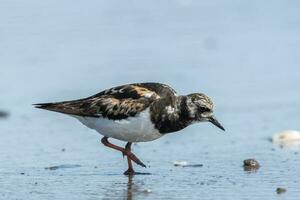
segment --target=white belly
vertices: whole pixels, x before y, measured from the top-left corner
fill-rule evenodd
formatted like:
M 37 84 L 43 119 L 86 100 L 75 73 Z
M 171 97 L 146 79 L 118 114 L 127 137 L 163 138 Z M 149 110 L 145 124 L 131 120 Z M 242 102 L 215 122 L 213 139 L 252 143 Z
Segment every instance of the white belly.
M 132 142 L 142 142 L 151 141 L 157 139 L 162 136 L 157 129 L 154 128 L 154 124 L 151 122 L 150 117 L 149 109 L 145 110 L 138 115 L 134 117 L 130 117 L 122 120 L 110 120 L 106 118 L 99 118 L 87 117 L 73 116 L 85 125 L 90 128 L 95 130 L 101 134 L 105 136 L 125 141 Z

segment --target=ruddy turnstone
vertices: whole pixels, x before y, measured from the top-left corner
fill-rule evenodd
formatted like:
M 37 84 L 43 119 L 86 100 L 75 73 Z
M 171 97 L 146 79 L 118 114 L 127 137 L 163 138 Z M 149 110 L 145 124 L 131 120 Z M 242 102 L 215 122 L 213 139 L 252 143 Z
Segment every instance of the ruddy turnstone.
M 128 164 L 128 170 L 123 173 L 130 176 L 135 173 L 133 169 L 131 161 L 141 166 L 146 167 L 131 151 L 131 146 L 133 142 L 145 142 L 157 139 L 167 134 L 181 130 L 190 125 L 197 122 L 210 122 L 221 129 L 225 130 L 221 124 L 216 119 L 213 114 L 213 103 L 209 97 L 201 93 L 194 93 L 186 95 L 177 95 L 174 89 L 165 84 L 155 83 L 137 83 L 114 87 L 89 97 L 77 100 L 66 101 L 54 103 L 46 103 L 34 104 L 35 107 L 66 114 L 76 118 L 82 123 L 88 127 L 95 130 L 104 136 L 100 141 L 106 146 L 122 152 L 123 156 L 127 156 Z M 128 142 L 124 148 L 120 147 L 109 142 L 107 138 L 112 138 Z

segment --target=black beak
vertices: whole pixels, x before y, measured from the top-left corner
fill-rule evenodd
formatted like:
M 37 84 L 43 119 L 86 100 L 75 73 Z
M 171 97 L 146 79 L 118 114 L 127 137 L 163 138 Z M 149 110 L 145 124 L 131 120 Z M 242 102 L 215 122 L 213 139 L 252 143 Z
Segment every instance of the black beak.
M 209 118 L 209 122 L 210 122 L 222 130 L 225 131 L 225 129 L 218 121 L 214 116 L 212 116 Z

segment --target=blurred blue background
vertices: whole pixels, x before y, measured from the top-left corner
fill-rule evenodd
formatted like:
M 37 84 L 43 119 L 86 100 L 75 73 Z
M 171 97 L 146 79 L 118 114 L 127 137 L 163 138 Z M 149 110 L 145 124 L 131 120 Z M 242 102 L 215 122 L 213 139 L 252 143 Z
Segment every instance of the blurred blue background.
M 2 164 L 0 183 L 5 186 L 0 189 L 1 197 L 34 199 L 47 198 L 99 199 L 116 192 L 115 199 L 128 198 L 128 193 L 137 198 L 182 198 L 223 199 L 240 198 L 255 193 L 254 197 L 274 198 L 276 186 L 281 185 L 288 187 L 287 197 L 292 198 L 299 194 L 299 169 L 292 168 L 299 165 L 299 158 L 292 152 L 275 149 L 267 139 L 276 132 L 287 129 L 300 129 L 299 121 L 300 101 L 299 85 L 300 75 L 300 24 L 299 1 L 260 1 L 256 0 L 242 1 L 224 0 L 202 1 L 193 0 L 139 1 L 135 0 L 87 1 L 56 0 L 48 1 L 26 0 L 0 0 L 0 108 L 10 114 L 7 119 L 1 121 L 0 160 Z M 127 164 L 120 164 L 121 156 L 99 145 L 99 136 L 72 119 L 65 116 L 33 109 L 31 104 L 36 103 L 75 99 L 91 95 L 110 87 L 128 83 L 149 81 L 169 84 L 181 94 L 204 92 L 214 100 L 218 117 L 228 131 L 226 136 L 208 124 L 195 125 L 184 130 L 179 134 L 171 134 L 159 141 L 138 145 L 136 151 L 142 159 L 150 162 L 154 167 L 147 170 L 155 175 L 151 177 L 137 177 L 135 185 L 149 186 L 154 193 L 145 195 L 137 189 L 133 192 L 127 188 L 127 179 L 119 174 Z M 250 175 L 241 169 L 242 160 L 248 157 L 259 157 L 266 169 Z M 171 172 L 168 168 L 174 168 L 170 163 L 177 158 L 204 164 L 204 168 L 185 171 Z M 57 173 L 45 171 L 43 167 L 68 163 L 79 164 L 83 167 Z M 162 177 L 167 177 L 166 181 L 156 185 Z M 59 181 L 62 192 L 53 184 Z M 257 192 L 257 182 L 261 183 L 261 191 Z M 68 150 L 63 154 L 59 151 L 62 147 Z M 113 190 L 114 185 L 119 183 L 120 188 Z M 26 176 L 20 176 L 25 171 Z

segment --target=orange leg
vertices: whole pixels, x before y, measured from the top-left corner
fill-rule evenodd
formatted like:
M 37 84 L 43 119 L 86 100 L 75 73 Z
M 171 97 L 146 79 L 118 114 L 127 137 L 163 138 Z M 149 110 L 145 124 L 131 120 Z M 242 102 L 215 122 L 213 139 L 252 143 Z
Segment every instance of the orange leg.
M 102 138 L 101 141 L 105 146 L 109 147 L 122 152 L 123 154 L 127 156 L 128 164 L 128 170 L 123 174 L 134 174 L 131 161 L 134 161 L 135 163 L 144 167 L 146 167 L 146 165 L 141 162 L 131 151 L 131 144 L 133 143 L 129 142 L 127 143 L 125 148 L 120 147 L 111 143 L 108 140 L 108 136 L 107 138 L 106 136 Z
M 127 155 L 128 166 L 128 170 L 127 170 L 123 173 L 126 175 L 134 175 L 135 173 L 135 171 L 133 169 L 131 160 Z M 132 143 L 130 142 L 128 142 L 125 147 L 125 149 L 127 152 L 131 152 L 131 147 Z

